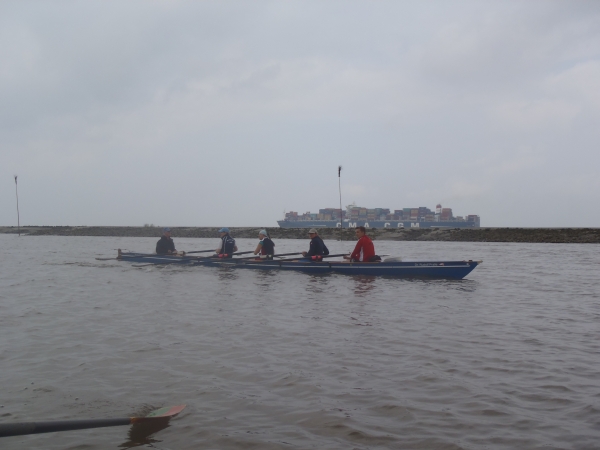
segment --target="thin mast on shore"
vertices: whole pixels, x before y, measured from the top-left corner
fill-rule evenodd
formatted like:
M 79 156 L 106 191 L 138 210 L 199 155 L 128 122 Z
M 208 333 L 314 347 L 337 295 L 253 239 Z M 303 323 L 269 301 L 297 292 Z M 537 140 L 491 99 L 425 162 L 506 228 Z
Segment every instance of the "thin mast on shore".
M 339 189 L 340 209 L 340 241 L 344 240 L 343 239 L 343 214 L 342 207 L 341 186 L 341 173 L 342 167 L 340 164 L 338 167 L 338 185 Z
M 16 175 L 14 175 L 15 184 L 16 192 L 16 198 L 17 204 L 16 202 L 17 207 L 18 225 L 18 234 L 20 237 L 20 216 L 19 211 L 18 192 L 18 185 L 17 180 L 18 176 Z

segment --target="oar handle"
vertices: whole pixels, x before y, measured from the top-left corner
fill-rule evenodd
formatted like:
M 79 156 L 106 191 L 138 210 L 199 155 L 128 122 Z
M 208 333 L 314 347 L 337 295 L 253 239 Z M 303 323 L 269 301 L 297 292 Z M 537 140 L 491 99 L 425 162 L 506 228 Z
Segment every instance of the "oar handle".
M 112 419 L 98 419 L 76 420 L 54 421 L 34 422 L 30 422 L 10 424 L 0 424 L 0 437 L 45 433 L 72 430 L 119 426 L 128 425 L 132 423 L 132 418 L 114 418 Z

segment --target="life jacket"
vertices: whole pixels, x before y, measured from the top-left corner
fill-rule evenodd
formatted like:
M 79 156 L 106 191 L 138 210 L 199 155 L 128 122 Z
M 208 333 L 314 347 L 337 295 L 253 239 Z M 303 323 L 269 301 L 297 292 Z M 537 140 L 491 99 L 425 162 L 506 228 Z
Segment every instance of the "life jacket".
M 175 249 L 174 242 L 171 238 L 167 238 L 167 237 L 163 235 L 159 241 L 157 242 L 156 249 L 156 253 L 159 254 L 168 254 L 169 250 L 174 253 Z
M 329 251 L 323 241 L 319 236 L 316 236 L 311 239 L 310 245 L 309 252 L 308 252 L 310 256 L 317 255 L 329 255 Z
M 270 238 L 266 237 L 261 241 L 262 246 L 261 249 L 261 255 L 274 255 L 275 251 L 274 250 L 275 244 Z
M 228 234 L 224 235 L 221 239 L 222 241 L 222 245 L 221 247 L 220 254 L 227 255 L 226 257 L 232 257 L 233 252 L 234 254 L 235 240 Z

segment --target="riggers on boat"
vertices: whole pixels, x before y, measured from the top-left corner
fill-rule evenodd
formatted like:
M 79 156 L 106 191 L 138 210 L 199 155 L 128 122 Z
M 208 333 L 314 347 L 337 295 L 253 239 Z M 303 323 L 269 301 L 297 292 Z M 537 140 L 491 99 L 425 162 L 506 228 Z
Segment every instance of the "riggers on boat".
M 129 261 L 138 263 L 155 264 L 159 265 L 164 264 L 191 264 L 196 261 L 207 258 L 205 257 L 170 255 L 149 254 L 129 252 L 123 252 L 118 248 L 118 253 L 117 260 Z
M 200 257 L 161 255 L 156 255 L 122 252 L 120 251 L 117 259 L 130 262 L 152 264 L 175 264 L 198 265 L 266 270 L 293 270 L 313 274 L 336 273 L 354 275 L 388 276 L 406 278 L 427 278 L 462 279 L 483 261 L 411 261 L 407 262 L 397 261 L 387 261 L 370 263 L 366 262 L 318 261 L 309 261 L 302 258 L 293 261 L 287 260 L 251 260 L 238 258 L 223 259 Z

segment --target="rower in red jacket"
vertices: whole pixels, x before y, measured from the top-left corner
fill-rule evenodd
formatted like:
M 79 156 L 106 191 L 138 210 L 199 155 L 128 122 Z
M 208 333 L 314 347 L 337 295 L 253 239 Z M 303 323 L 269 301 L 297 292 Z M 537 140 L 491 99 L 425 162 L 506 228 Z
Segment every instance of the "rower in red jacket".
M 344 256 L 344 259 L 348 259 L 354 262 L 360 261 L 363 262 L 371 262 L 375 256 L 375 252 L 373 243 L 371 239 L 366 235 L 366 230 L 364 226 L 360 226 L 356 228 L 355 233 L 358 239 L 357 243 L 354 250 L 350 256 Z

